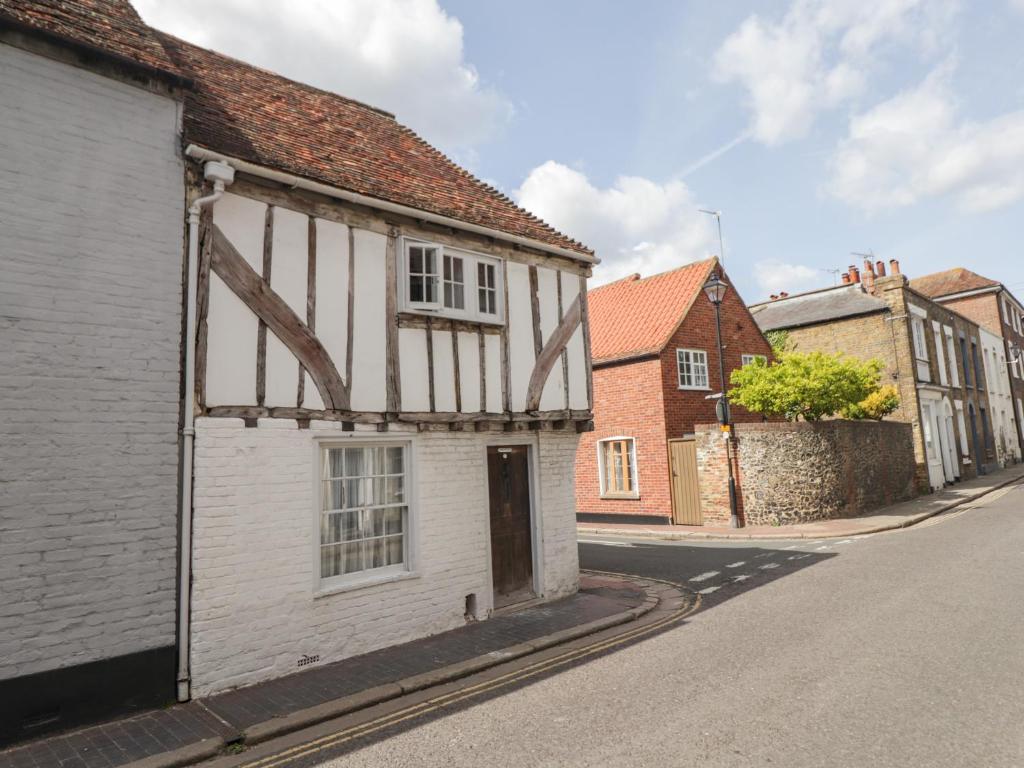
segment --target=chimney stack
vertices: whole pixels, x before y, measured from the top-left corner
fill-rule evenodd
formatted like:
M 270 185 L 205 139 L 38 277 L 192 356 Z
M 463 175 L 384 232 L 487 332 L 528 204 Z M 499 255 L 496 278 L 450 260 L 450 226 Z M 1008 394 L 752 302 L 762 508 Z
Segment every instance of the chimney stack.
M 859 269 L 854 265 L 849 265 L 849 273 L 851 278 L 851 282 L 856 284 L 861 282 L 861 279 Z
M 885 263 L 881 260 L 876 261 L 876 277 L 885 277 L 886 275 Z
M 864 264 L 863 281 L 864 289 L 869 293 L 874 293 L 874 280 L 875 278 L 874 267 L 870 259 L 865 259 Z
M 899 261 L 896 259 L 890 259 L 889 263 L 890 267 L 890 274 L 895 276 L 901 274 L 900 269 Z

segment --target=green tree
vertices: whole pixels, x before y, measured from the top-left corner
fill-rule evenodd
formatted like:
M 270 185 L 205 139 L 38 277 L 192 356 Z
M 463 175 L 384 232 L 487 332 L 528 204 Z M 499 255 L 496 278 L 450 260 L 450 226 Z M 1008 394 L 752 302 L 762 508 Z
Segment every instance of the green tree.
M 752 412 L 773 416 L 782 416 L 790 420 L 816 421 L 839 413 L 853 405 L 859 404 L 878 389 L 882 365 L 877 359 L 865 362 L 838 354 L 783 352 L 772 365 L 749 365 L 732 371 L 729 399 Z
M 856 404 L 849 406 L 842 411 L 843 416 L 850 419 L 863 419 L 882 420 L 885 416 L 890 414 L 900 406 L 900 398 L 896 387 L 892 385 L 887 385 L 881 387 Z

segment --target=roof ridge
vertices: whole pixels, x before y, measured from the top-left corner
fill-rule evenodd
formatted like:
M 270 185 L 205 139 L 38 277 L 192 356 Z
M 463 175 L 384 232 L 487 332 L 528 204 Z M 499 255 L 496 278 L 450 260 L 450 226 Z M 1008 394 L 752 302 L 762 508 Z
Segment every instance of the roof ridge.
M 676 267 L 646 276 L 641 276 L 639 272 L 632 273 L 612 281 L 590 289 L 587 293 L 593 293 L 625 282 L 636 283 L 643 283 L 653 279 L 677 273 L 681 271 L 688 270 L 715 260 L 716 256 L 710 257 L 687 263 Z

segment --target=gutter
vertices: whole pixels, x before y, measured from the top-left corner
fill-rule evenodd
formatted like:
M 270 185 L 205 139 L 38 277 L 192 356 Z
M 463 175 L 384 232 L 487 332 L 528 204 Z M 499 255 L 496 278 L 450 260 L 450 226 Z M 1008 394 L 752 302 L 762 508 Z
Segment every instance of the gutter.
M 182 481 L 180 516 L 178 642 L 177 695 L 179 701 L 188 701 L 190 697 L 190 609 L 192 569 L 192 525 L 195 401 L 195 367 L 196 345 L 199 226 L 202 208 L 212 204 L 222 196 L 226 186 L 233 182 L 234 172 L 230 166 L 216 162 L 207 162 L 204 169 L 204 177 L 215 185 L 213 193 L 193 201 L 188 210 L 188 244 L 185 355 L 185 382 L 183 426 Z
M 289 187 L 303 189 L 337 199 L 398 214 L 452 228 L 471 232 L 592 265 L 601 263 L 597 257 L 535 240 L 384 200 L 364 195 L 274 170 L 216 152 L 190 143 L 184 152 L 187 156 L 200 161 L 215 161 L 228 165 L 241 172 L 283 184 Z

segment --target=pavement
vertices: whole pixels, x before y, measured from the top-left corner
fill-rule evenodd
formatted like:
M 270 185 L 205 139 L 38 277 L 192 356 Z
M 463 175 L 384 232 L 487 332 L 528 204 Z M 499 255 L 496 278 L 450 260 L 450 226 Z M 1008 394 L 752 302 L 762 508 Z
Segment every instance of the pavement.
M 581 562 L 586 568 L 635 573 L 704 589 L 699 610 L 669 628 L 599 658 L 591 658 L 553 676 L 512 687 L 469 706 L 441 710 L 341 746 L 309 763 L 274 762 L 266 765 L 335 768 L 439 768 L 563 766 L 669 766 L 822 768 L 947 768 L 1024 766 L 1024 657 L 1019 640 L 1024 634 L 1024 485 L 1017 483 L 907 529 L 846 539 L 717 541 L 607 540 L 580 544 Z
M 206 698 L 147 712 L 23 744 L 0 752 L 0 768 L 175 768 L 239 750 L 359 710 L 461 678 L 596 633 L 623 630 L 661 603 L 660 585 L 614 576 L 582 573 L 580 591 L 569 598 L 512 611 L 441 634 Z
M 668 540 L 707 539 L 746 539 L 843 538 L 908 527 L 980 497 L 1024 477 L 1024 464 L 1017 464 L 981 477 L 951 486 L 942 491 L 926 495 L 858 517 L 827 520 L 801 524 L 777 526 L 748 526 L 737 529 L 723 526 L 650 525 L 615 523 L 579 523 L 577 532 L 582 536 L 607 535 Z

